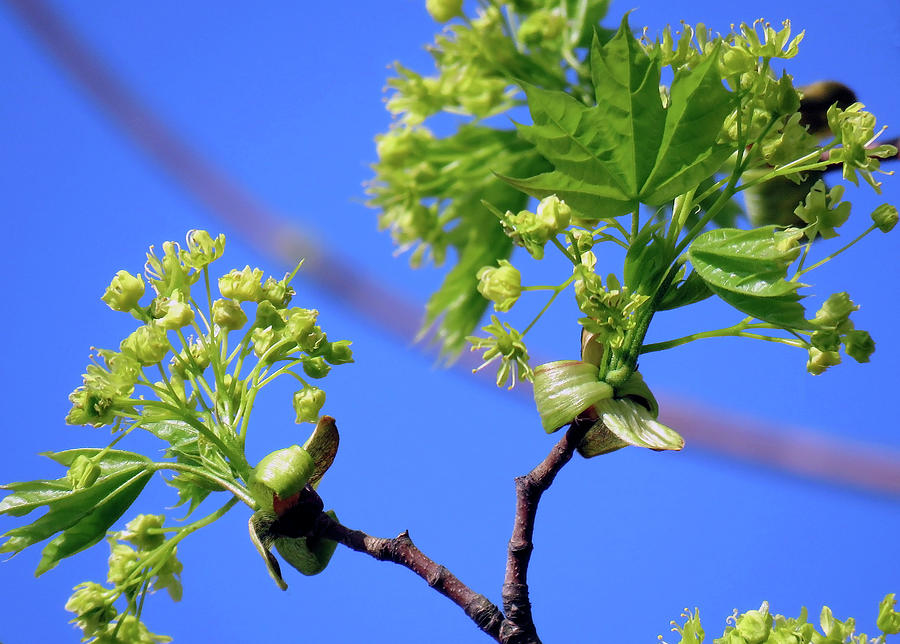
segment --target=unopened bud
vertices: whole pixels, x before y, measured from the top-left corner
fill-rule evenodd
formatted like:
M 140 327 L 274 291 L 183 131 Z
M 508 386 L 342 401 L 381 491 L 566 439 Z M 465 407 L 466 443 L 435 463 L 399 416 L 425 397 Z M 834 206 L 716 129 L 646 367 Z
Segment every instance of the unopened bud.
M 116 311 L 127 312 L 136 306 L 146 290 L 142 276 L 134 276 L 123 270 L 119 270 L 101 298 L 111 309 Z
M 247 318 L 237 301 L 230 299 L 218 299 L 213 304 L 212 311 L 213 321 L 219 326 L 225 329 L 230 330 L 240 329 L 247 322 Z

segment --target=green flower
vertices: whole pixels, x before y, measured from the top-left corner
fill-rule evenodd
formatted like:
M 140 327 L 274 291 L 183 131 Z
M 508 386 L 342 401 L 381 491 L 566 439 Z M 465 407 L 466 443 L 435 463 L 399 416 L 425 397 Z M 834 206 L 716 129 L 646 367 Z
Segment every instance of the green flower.
M 877 207 L 871 214 L 872 221 L 882 232 L 886 233 L 891 231 L 897 223 L 898 219 L 898 212 L 897 208 L 889 204 L 885 203 Z
M 310 377 L 316 379 L 324 378 L 329 373 L 331 366 L 325 359 L 324 357 L 315 357 L 313 358 L 305 358 L 302 363 L 303 371 Z
M 462 16 L 462 0 L 426 0 L 426 8 L 428 12 L 434 20 L 440 23 L 444 23 L 458 16 Z
M 819 375 L 825 372 L 830 366 L 834 366 L 840 364 L 841 358 L 838 351 L 823 351 L 812 346 L 808 349 L 809 355 L 807 365 L 807 371 L 813 375 Z
M 820 180 L 813 185 L 804 202 L 796 207 L 794 211 L 795 215 L 803 221 L 808 224 L 803 230 L 808 239 L 813 240 L 819 235 L 826 239 L 833 238 L 838 234 L 834 229 L 844 224 L 850 215 L 851 206 L 850 202 L 840 202 L 845 188 L 839 184 L 826 193 L 826 188 L 824 182 Z
M 222 233 L 213 239 L 206 230 L 190 230 L 186 236 L 188 250 L 182 250 L 180 254 L 181 261 L 186 265 L 198 269 L 202 269 L 223 255 L 225 244 L 225 237 Z
M 499 267 L 483 267 L 477 272 L 476 276 L 479 281 L 477 289 L 485 298 L 494 302 L 494 308 L 499 312 L 508 311 L 518 299 L 522 291 L 520 272 L 506 260 L 499 260 Z
M 173 641 L 170 637 L 152 633 L 138 618 L 130 614 L 126 614 L 118 622 L 109 624 L 104 632 L 98 634 L 97 639 L 91 644 L 161 644 Z
M 194 313 L 190 304 L 176 298 L 163 298 L 161 307 L 162 317 L 158 318 L 156 322 L 160 327 L 169 330 L 175 330 L 190 325 L 194 319 Z
M 158 530 L 163 527 L 165 519 L 164 515 L 149 515 L 141 514 L 136 517 L 126 524 L 126 529 L 117 535 L 120 540 L 128 541 L 136 546 L 140 550 L 151 550 L 161 545 L 165 540 L 165 536 L 159 532 L 150 532 L 153 530 Z
M 85 637 L 90 637 L 96 634 L 117 616 L 117 612 L 113 604 L 115 597 L 115 592 L 94 582 L 83 582 L 74 588 L 74 592 L 65 604 L 65 610 L 73 613 L 77 616 L 72 620 L 84 633 Z
M 482 357 L 484 363 L 472 372 L 478 372 L 494 362 L 500 360 L 496 381 L 497 386 L 501 386 L 510 380 L 510 389 L 514 387 L 518 379 L 531 381 L 534 373 L 528 363 L 529 357 L 521 334 L 509 325 L 501 323 L 497 317 L 492 315 L 490 324 L 481 329 L 490 335 L 484 338 L 473 336 L 467 337 L 472 351 L 486 349 Z
M 218 299 L 213 303 L 212 310 L 212 315 L 214 323 L 220 327 L 230 331 L 242 328 L 247 323 L 247 318 L 237 301 L 230 299 Z
M 353 362 L 352 351 L 350 347 L 351 342 L 347 340 L 343 340 L 329 343 L 323 358 L 333 365 L 339 365 Z
M 101 298 L 112 310 L 126 312 L 136 307 L 139 301 L 144 296 L 145 288 L 143 279 L 140 275 L 134 276 L 123 270 L 119 270 Z
M 271 277 L 268 277 L 261 287 L 260 304 L 264 302 L 268 302 L 276 308 L 284 308 L 290 301 L 295 293 L 294 289 L 288 284 L 286 279 L 278 281 Z
M 319 413 L 325 402 L 326 396 L 325 392 L 319 388 L 306 385 L 302 390 L 295 393 L 293 397 L 293 406 L 296 413 L 296 424 L 307 422 L 315 423 L 318 421 Z
M 131 357 L 143 366 L 150 366 L 161 362 L 170 349 L 165 329 L 153 323 L 139 327 L 121 342 L 120 347 L 121 352 Z
M 163 296 L 170 296 L 177 291 L 181 291 L 185 299 L 189 299 L 190 287 L 200 276 L 199 272 L 190 273 L 183 264 L 179 256 L 180 250 L 178 244 L 168 241 L 163 244 L 164 255 L 161 259 L 156 256 L 152 245 L 149 249 L 145 266 L 145 273 L 157 294 Z
M 871 356 L 875 350 L 875 344 L 869 333 L 863 330 L 851 330 L 841 338 L 846 354 L 858 362 L 862 363 L 869 362 Z
M 242 271 L 233 270 L 218 279 L 219 292 L 225 298 L 241 301 L 249 301 L 258 302 L 263 297 L 263 289 L 261 283 L 263 273 L 262 269 L 251 269 L 248 264 Z
M 896 634 L 900 633 L 900 614 L 894 609 L 896 602 L 894 592 L 886 595 L 879 606 L 879 611 L 876 623 L 878 629 L 887 634 Z
M 108 559 L 108 571 L 107 578 L 110 583 L 118 587 L 126 582 L 131 574 L 139 564 L 139 556 L 136 550 L 126 544 L 118 543 L 113 539 L 109 539 L 111 553 Z M 131 583 L 136 583 L 132 578 Z

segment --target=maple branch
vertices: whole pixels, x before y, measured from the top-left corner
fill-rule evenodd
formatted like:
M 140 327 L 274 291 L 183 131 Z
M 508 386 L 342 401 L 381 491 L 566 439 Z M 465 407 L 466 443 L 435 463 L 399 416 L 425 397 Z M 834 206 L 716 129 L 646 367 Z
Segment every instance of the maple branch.
M 483 595 L 476 593 L 443 566 L 436 563 L 414 545 L 407 530 L 391 539 L 370 536 L 364 532 L 347 528 L 328 515 L 323 513 L 316 518 L 314 532 L 354 550 L 371 556 L 381 561 L 388 561 L 404 566 L 425 580 L 427 584 L 459 606 L 479 628 L 493 639 L 499 641 L 500 626 L 503 620 L 503 615 L 498 607 Z
M 526 475 L 516 478 L 516 510 L 512 535 L 509 542 L 506 572 L 502 592 L 503 605 L 506 616 L 500 628 L 500 643 L 505 644 L 540 644 L 533 618 L 527 583 L 527 571 L 533 549 L 533 536 L 536 513 L 541 496 L 552 484 L 557 474 L 570 459 L 594 421 L 586 418 L 575 421 L 542 462 Z

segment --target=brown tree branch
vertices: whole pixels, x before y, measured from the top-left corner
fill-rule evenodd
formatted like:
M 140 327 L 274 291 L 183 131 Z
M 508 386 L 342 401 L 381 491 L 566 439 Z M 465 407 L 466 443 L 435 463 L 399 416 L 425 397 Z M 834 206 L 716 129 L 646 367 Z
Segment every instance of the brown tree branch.
M 575 421 L 542 462 L 526 475 L 516 478 L 516 511 L 512 535 L 509 542 L 506 572 L 502 592 L 503 605 L 506 616 L 500 628 L 499 641 L 503 644 L 541 644 L 533 620 L 527 584 L 527 571 L 533 549 L 533 536 L 536 513 L 541 496 L 552 484 L 557 474 L 570 459 L 594 421 L 583 417 Z
M 323 512 L 316 520 L 313 531 L 317 535 L 331 539 L 358 552 L 367 554 L 379 560 L 396 563 L 409 569 L 426 581 L 430 586 L 459 606 L 479 628 L 493 639 L 500 642 L 500 627 L 503 620 L 503 615 L 498 607 L 483 595 L 476 593 L 443 566 L 436 563 L 415 546 L 407 531 L 391 539 L 373 537 L 361 531 L 349 529 Z

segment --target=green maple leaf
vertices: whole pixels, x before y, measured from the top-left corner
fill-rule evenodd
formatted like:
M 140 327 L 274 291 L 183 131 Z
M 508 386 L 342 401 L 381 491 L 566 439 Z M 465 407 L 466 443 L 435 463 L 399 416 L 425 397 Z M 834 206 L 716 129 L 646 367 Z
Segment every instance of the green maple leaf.
M 669 106 L 664 108 L 659 90 L 661 71 L 658 57 L 648 55 L 631 33 L 626 16 L 614 38 L 602 47 L 595 37 L 590 57 L 597 104 L 589 108 L 564 92 L 544 90 L 524 85 L 534 125 L 518 125 L 520 136 L 531 143 L 554 167 L 554 171 L 523 179 L 503 177 L 508 183 L 539 199 L 555 193 L 586 218 L 597 219 L 619 216 L 634 210 L 641 203 L 658 207 L 715 173 L 733 150 L 715 142 L 732 105 L 731 95 L 721 82 L 714 50 L 693 69 L 677 74 L 672 85 Z

